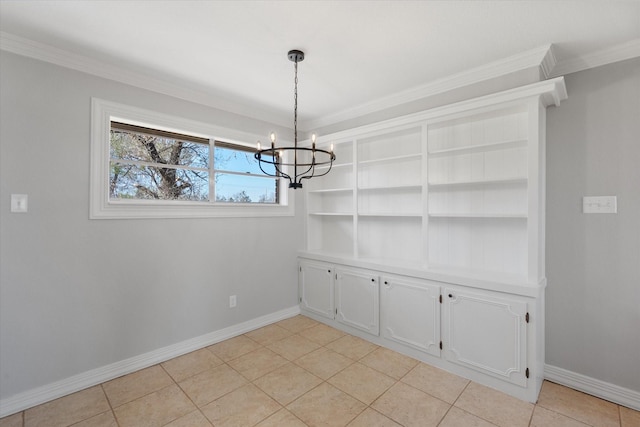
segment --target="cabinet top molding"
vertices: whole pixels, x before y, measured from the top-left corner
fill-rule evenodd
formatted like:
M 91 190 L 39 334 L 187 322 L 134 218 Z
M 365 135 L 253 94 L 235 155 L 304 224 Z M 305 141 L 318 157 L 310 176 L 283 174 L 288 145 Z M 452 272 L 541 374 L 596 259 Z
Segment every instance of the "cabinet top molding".
M 338 266 L 365 269 L 375 272 L 378 276 L 390 275 L 421 280 L 428 280 L 439 283 L 463 286 L 470 288 L 486 290 L 527 297 L 538 298 L 545 291 L 548 279 L 544 278 L 536 283 L 530 283 L 516 277 L 503 274 L 487 275 L 480 277 L 451 270 L 446 271 L 435 269 L 425 269 L 418 267 L 402 266 L 389 264 L 384 266 L 380 263 L 368 260 L 329 254 L 305 251 L 298 251 L 298 258 L 301 260 L 330 263 L 334 266 Z
M 440 120 L 451 115 L 498 105 L 503 105 L 510 103 L 535 99 L 545 108 L 551 105 L 559 106 L 562 101 L 568 99 L 564 77 L 555 78 L 484 96 L 470 99 L 398 117 L 375 123 L 354 128 L 318 137 L 318 143 L 327 142 L 337 143 L 357 137 L 361 138 L 391 128 L 412 125 L 416 125 L 426 122 Z

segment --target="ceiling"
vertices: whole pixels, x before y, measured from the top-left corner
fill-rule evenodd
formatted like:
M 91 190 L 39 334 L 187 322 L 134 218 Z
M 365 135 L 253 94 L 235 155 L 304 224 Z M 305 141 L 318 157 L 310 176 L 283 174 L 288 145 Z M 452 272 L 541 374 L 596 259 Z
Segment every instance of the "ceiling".
M 54 1 L 0 0 L 0 28 L 4 49 L 25 53 L 105 76 L 271 122 L 291 126 L 293 111 L 293 64 L 285 56 L 290 49 L 302 49 L 307 56 L 299 66 L 299 114 L 302 128 L 323 125 L 398 101 L 398 94 L 428 94 L 427 88 L 493 64 L 504 64 L 528 52 L 535 54 L 553 45 L 554 70 L 550 70 L 549 76 L 640 55 L 640 1 L 335 1 Z

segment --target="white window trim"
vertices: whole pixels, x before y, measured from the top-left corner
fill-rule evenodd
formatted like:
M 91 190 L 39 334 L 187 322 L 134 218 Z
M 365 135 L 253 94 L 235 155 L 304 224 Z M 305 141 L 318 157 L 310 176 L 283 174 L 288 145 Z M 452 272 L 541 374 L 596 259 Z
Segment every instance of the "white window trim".
M 143 200 L 109 200 L 110 129 L 112 120 L 124 121 L 128 123 L 175 132 L 189 134 L 244 145 L 265 137 L 253 134 L 195 121 L 116 103 L 92 97 L 91 112 L 90 219 L 171 218 L 251 217 L 294 216 L 294 199 L 283 180 L 279 180 L 280 204 L 239 204 L 210 202 Z

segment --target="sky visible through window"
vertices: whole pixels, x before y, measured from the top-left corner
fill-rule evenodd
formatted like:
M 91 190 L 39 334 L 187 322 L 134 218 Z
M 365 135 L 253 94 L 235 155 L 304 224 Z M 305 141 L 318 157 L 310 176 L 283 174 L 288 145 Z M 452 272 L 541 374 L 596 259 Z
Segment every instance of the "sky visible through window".
M 243 192 L 251 200 L 243 200 L 255 203 L 275 203 L 275 194 L 277 181 L 272 178 L 261 178 L 266 175 L 261 171 L 253 152 L 229 149 L 225 147 L 216 147 L 215 152 L 214 167 L 217 171 L 215 176 L 216 194 L 216 200 L 229 200 L 230 197 L 235 197 Z M 242 175 L 226 173 L 223 171 L 229 171 L 243 173 L 247 175 Z M 273 166 L 268 170 L 265 166 L 265 170 L 270 173 L 274 172 Z

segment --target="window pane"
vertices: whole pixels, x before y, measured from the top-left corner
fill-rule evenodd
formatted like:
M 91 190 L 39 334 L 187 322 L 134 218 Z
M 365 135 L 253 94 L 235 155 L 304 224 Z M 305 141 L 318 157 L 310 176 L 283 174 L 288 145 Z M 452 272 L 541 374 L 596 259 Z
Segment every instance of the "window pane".
M 207 201 L 209 197 L 209 172 L 153 167 L 148 167 L 110 162 L 110 199 L 138 199 Z
M 276 203 L 276 198 L 277 178 L 268 178 L 220 173 L 215 173 L 216 199 L 217 202 L 244 203 Z
M 209 160 L 209 145 L 182 141 L 175 139 L 166 138 L 139 133 L 116 130 L 111 130 L 111 136 L 110 153 L 111 159 L 116 159 L 140 161 L 165 164 L 207 168 Z
M 236 150 L 231 148 L 216 146 L 215 149 L 214 166 L 216 170 L 232 171 L 236 172 L 258 174 L 263 174 L 254 156 L 255 152 L 253 151 Z M 264 170 L 270 174 L 275 174 L 275 171 L 272 165 L 263 165 Z

